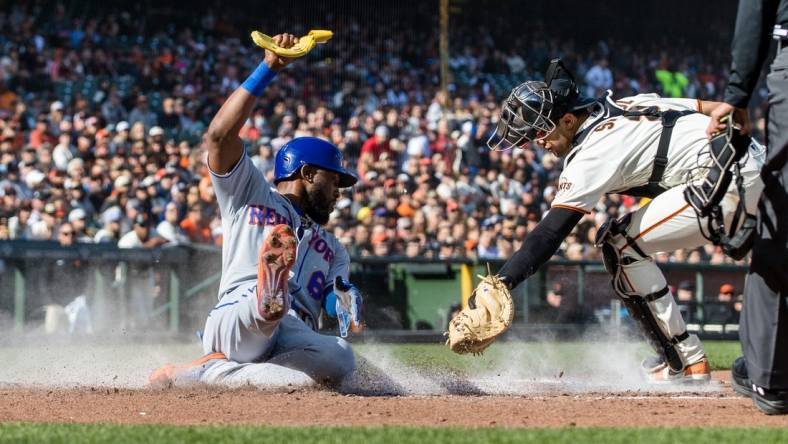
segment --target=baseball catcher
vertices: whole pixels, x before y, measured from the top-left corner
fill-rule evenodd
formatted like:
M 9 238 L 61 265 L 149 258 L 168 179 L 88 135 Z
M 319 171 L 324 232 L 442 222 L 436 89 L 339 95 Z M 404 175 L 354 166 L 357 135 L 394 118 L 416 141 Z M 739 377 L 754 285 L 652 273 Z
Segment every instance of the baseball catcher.
M 149 377 L 152 385 L 162 385 L 195 382 L 222 384 L 254 383 L 269 376 L 272 365 L 299 370 L 319 382 L 338 384 L 355 369 L 354 355 L 348 343 L 340 337 L 317 334 L 317 321 L 322 310 L 339 318 L 341 337 L 361 330 L 361 294 L 348 280 L 349 255 L 337 239 L 323 228 L 339 196 L 339 189 L 352 186 L 358 179 L 344 168 L 342 154 L 336 146 L 319 138 L 301 137 L 290 140 L 276 153 L 273 184 L 269 183 L 252 163 L 238 134 L 267 85 L 294 57 L 304 55 L 320 40 L 324 41 L 331 36 L 324 33 L 311 37 L 309 44 L 301 44 L 292 34 L 282 34 L 257 42 L 266 47 L 264 60 L 242 85 L 224 103 L 212 121 L 204 138 L 208 153 L 207 161 L 221 214 L 223 231 L 222 270 L 218 302 L 208 315 L 202 337 L 204 356 L 188 365 L 180 366 L 168 365 L 157 370 Z
M 709 364 L 698 336 L 689 334 L 664 276 L 650 255 L 685 248 L 694 248 L 708 242 L 719 244 L 728 255 L 738 259 L 746 254 L 753 236 L 753 217 L 763 185 L 759 175 L 765 149 L 732 126 L 709 141 L 705 133 L 710 114 L 720 103 L 689 99 L 667 99 L 648 93 L 613 101 L 609 94 L 598 99 L 582 97 L 571 75 L 559 60 L 552 61 L 544 81 L 528 81 L 514 88 L 503 104 L 497 127 L 487 143 L 491 149 L 525 148 L 532 143 L 565 160 L 555 199 L 546 215 L 529 234 L 518 251 L 504 264 L 497 276 L 481 283 L 479 288 L 494 288 L 497 295 L 520 284 L 550 259 L 573 228 L 607 192 L 652 198 L 649 203 L 617 220 L 610 220 L 597 231 L 596 244 L 602 249 L 606 270 L 611 274 L 613 288 L 657 354 L 641 363 L 649 382 L 710 380 Z M 451 321 L 449 345 L 456 351 L 483 349 L 509 325 L 498 321 L 494 305 L 485 316 L 461 314 Z M 480 325 L 486 322 L 494 324 L 488 328 Z

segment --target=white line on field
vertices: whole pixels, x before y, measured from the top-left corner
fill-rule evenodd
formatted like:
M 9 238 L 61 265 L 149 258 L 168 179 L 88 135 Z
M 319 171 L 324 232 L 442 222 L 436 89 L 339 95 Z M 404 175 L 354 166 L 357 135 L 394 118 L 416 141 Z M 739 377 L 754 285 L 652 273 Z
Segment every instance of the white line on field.
M 698 396 L 686 395 L 672 396 L 656 395 L 654 396 L 614 396 L 594 397 L 594 399 L 609 399 L 632 400 L 647 400 L 660 399 L 683 400 L 724 400 L 741 399 L 737 396 Z

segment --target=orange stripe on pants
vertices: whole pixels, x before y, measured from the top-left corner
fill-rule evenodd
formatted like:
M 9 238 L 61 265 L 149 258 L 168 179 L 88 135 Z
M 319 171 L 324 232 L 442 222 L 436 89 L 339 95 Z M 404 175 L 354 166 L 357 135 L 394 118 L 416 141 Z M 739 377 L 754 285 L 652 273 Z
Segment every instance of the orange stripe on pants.
M 626 245 L 619 249 L 619 253 L 622 253 L 624 249 L 628 247 L 645 235 L 654 229 L 661 225 L 665 223 L 682 212 L 689 207 L 689 204 L 686 204 L 678 210 L 650 226 L 633 238 L 631 242 L 628 241 Z

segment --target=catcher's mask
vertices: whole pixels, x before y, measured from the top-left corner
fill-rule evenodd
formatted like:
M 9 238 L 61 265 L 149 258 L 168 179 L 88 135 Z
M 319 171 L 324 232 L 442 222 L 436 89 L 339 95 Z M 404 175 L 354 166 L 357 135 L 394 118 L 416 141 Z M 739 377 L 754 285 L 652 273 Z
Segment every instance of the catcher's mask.
M 560 59 L 554 59 L 549 67 L 544 81 L 527 81 L 514 88 L 502 105 L 498 123 L 494 132 L 486 143 L 491 150 L 506 150 L 523 146 L 528 143 L 544 139 L 555 130 L 557 120 L 567 112 L 586 108 L 596 100 L 581 96 L 573 77 L 563 65 Z

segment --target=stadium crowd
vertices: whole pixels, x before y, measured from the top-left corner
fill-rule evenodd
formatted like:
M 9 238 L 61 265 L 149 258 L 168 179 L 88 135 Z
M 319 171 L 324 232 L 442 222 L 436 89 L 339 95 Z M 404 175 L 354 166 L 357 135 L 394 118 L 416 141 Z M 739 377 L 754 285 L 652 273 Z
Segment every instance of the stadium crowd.
M 462 20 L 453 29 L 449 93 L 440 92 L 436 26 L 418 26 L 427 3 L 416 3 L 410 11 L 399 11 L 413 26 L 407 39 L 392 38 L 401 23 L 361 16 L 325 14 L 325 28 L 341 30 L 332 41 L 286 69 L 270 86 L 240 134 L 255 165 L 271 180 L 275 151 L 294 136 L 321 136 L 338 145 L 361 181 L 340 198 L 328 227 L 354 256 L 507 258 L 544 214 L 555 194 L 562 161 L 537 148 L 512 152 L 489 152 L 485 143 L 503 97 L 516 82 L 538 76 L 550 57 L 560 55 L 573 70 L 588 95 L 600 96 L 610 88 L 617 98 L 644 92 L 719 100 L 728 66 L 725 51 L 685 42 L 660 49 L 660 42 L 606 40 L 588 45 L 565 35 L 531 39 L 526 33 L 508 43 L 493 22 L 474 31 L 474 42 L 468 41 Z M 220 219 L 200 140 L 203 131 L 225 97 L 242 82 L 262 56 L 224 11 L 181 15 L 180 21 L 156 26 L 145 14 L 111 11 L 86 18 L 58 2 L 43 14 L 39 3 L 13 4 L 0 17 L 0 239 L 19 239 L 117 243 L 120 247 L 149 247 L 172 243 L 222 244 Z M 634 198 L 612 195 L 605 197 L 560 248 L 559 256 L 575 260 L 600 258 L 591 244 L 597 228 L 609 217 L 622 214 L 641 204 Z M 659 256 L 661 261 L 730 262 L 717 248 L 711 246 Z M 257 27 L 267 33 L 284 28 L 272 18 L 264 18 Z M 757 137 L 763 129 L 763 115 L 758 111 L 754 117 Z M 297 25 L 287 30 L 296 34 L 309 30 Z M 546 26 L 534 18 L 533 33 Z

